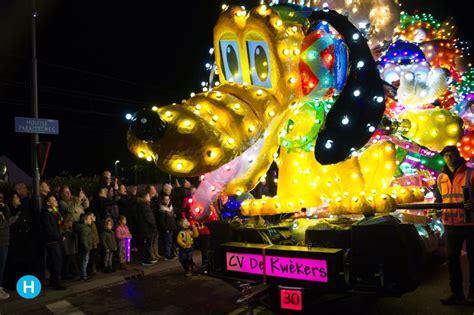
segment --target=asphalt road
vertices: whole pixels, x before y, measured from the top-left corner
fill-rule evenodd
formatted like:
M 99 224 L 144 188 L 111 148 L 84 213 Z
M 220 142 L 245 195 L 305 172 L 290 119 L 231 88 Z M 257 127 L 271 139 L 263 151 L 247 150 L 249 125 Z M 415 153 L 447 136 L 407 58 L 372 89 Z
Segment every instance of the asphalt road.
M 247 314 L 247 309 L 235 306 L 235 302 L 239 295 L 239 291 L 220 280 L 199 275 L 191 277 L 185 277 L 181 269 L 175 269 L 164 273 L 151 275 L 138 279 L 70 296 L 65 299 L 30 310 L 29 314 L 163 314 L 169 315 L 180 314 L 190 315 L 209 314 Z M 439 314 L 474 314 L 474 306 L 462 305 L 449 307 L 440 305 L 439 298 L 448 292 L 448 280 L 446 263 L 431 263 L 423 272 L 422 283 L 414 292 L 408 293 L 399 298 L 376 298 L 356 296 L 322 304 L 309 312 L 313 314 L 428 314 L 432 315 Z M 280 311 L 269 311 L 262 307 L 256 307 L 254 314 L 272 314 L 283 313 Z M 465 279 L 467 275 L 467 258 L 465 254 L 462 258 Z

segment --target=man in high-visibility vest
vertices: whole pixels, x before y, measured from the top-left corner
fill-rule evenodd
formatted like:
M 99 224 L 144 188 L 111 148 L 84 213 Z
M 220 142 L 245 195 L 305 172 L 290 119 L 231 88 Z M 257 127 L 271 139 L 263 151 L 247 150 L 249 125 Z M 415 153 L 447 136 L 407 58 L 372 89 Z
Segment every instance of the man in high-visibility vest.
M 451 294 L 445 298 L 441 299 L 441 304 L 448 305 L 458 304 L 466 302 L 474 303 L 474 218 L 472 206 L 472 201 L 474 198 L 474 170 L 466 166 L 466 162 L 460 155 L 456 146 L 447 146 L 440 152 L 446 164 L 437 181 L 439 196 L 436 202 L 451 203 L 464 203 L 464 209 L 442 209 L 442 221 L 445 227 L 449 269 Z M 470 272 L 470 281 L 469 294 L 465 300 L 464 293 L 460 260 L 461 252 L 464 241 L 466 241 L 466 247 L 468 256 Z M 469 200 L 464 201 L 464 195 L 466 189 L 470 195 Z M 468 213 L 470 220 L 466 217 Z

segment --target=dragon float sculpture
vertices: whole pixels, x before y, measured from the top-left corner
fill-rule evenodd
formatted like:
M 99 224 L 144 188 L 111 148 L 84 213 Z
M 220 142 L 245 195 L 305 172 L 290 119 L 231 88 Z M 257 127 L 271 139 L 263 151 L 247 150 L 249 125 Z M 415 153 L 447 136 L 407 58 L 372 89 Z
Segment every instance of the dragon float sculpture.
M 245 200 L 241 205 L 241 213 L 249 216 L 296 212 L 303 208 L 324 209 L 332 214 L 353 214 L 388 213 L 396 209 L 396 204 L 423 200 L 443 165 L 439 152 L 447 145 L 458 145 L 467 161 L 474 155 L 473 117 L 471 104 L 473 71 L 467 60 L 466 44 L 457 37 L 457 27 L 451 19 L 440 21 L 427 14 L 411 15 L 401 12 L 397 4 L 389 0 L 338 0 L 325 3 L 314 1 L 300 5 L 284 4 L 262 4 L 250 10 L 240 7 L 224 6 L 214 29 L 214 71 L 219 74 L 210 87 L 180 104 L 149 108 L 135 114 L 128 135 L 128 146 L 132 153 L 155 163 L 161 170 L 179 177 L 201 176 L 203 180 L 192 198 L 191 213 L 198 221 L 209 216 L 211 203 L 221 194 L 240 195 L 251 190 L 262 180 L 274 161 L 279 166 L 277 196 Z

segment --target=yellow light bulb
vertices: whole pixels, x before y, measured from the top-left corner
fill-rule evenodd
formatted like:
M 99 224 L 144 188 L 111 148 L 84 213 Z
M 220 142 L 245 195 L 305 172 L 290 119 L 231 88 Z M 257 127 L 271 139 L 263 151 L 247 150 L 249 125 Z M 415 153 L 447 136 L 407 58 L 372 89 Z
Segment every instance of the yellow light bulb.
M 271 118 L 272 117 L 275 115 L 275 112 L 273 111 L 269 111 L 268 114 Z
M 255 126 L 254 125 L 250 125 L 248 128 L 249 133 L 250 132 L 253 132 L 255 130 Z
M 166 117 L 171 117 L 172 115 L 173 114 L 169 111 L 166 111 L 165 114 Z
M 290 50 L 286 48 L 284 49 L 283 50 L 283 54 L 286 56 L 290 54 Z
M 176 163 L 176 168 L 177 170 L 181 170 L 183 168 L 183 164 L 182 163 L 178 163 L 177 165 Z
M 235 103 L 237 104 L 234 104 L 234 108 L 235 110 L 239 110 L 241 106 L 239 103 Z
M 232 138 L 230 138 L 226 141 L 230 144 L 234 144 L 235 140 Z
M 143 158 L 145 156 L 144 152 L 139 152 L 138 155 L 139 158 Z
M 214 121 L 218 121 L 218 116 L 217 115 L 213 115 L 212 120 Z
M 153 106 L 152 109 L 152 111 L 157 111 L 158 109 L 158 107 L 157 106 Z
M 147 156 L 146 160 L 149 162 L 153 161 L 152 160 L 152 157 L 151 156 Z

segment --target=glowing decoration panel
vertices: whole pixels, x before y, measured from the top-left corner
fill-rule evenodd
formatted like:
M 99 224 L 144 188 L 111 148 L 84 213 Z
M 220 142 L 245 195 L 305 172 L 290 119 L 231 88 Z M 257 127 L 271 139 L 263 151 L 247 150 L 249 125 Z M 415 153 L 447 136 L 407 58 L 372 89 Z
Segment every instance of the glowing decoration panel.
M 410 122 L 410 128 L 403 135 L 419 144 L 436 151 L 440 151 L 446 146 L 456 144 L 462 136 L 463 132 L 463 120 L 458 116 L 444 109 L 426 109 L 428 110 L 408 111 L 404 112 L 400 116 L 401 119 L 405 119 Z

